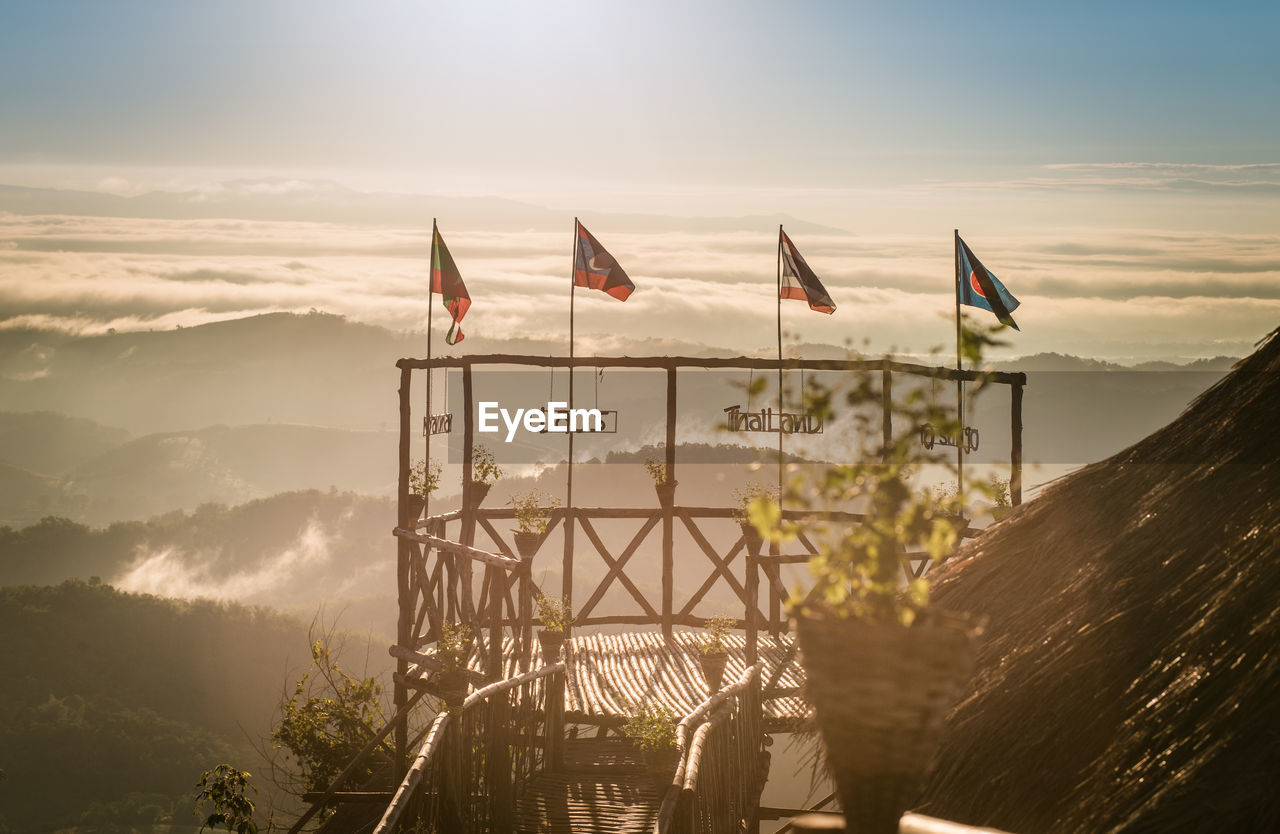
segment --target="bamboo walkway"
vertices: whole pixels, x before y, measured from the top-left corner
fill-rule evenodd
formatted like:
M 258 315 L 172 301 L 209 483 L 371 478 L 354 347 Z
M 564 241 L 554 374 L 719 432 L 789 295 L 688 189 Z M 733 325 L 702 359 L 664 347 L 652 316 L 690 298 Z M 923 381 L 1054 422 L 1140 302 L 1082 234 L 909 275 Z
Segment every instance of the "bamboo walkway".
M 676 716 L 686 715 L 711 694 L 699 665 L 697 647 L 701 634 L 676 631 L 669 643 L 659 631 L 629 631 L 576 636 L 565 643 L 563 658 L 567 667 L 566 722 L 616 727 L 634 712 L 634 707 L 641 704 L 660 705 Z M 803 670 L 796 656 L 794 634 L 759 636 L 758 655 L 763 662 L 763 716 L 766 732 L 788 730 L 806 717 L 809 708 L 799 695 L 804 681 Z M 725 638 L 729 656 L 722 680 L 731 682 L 746 670 L 745 635 L 732 633 Z M 504 664 L 507 676 L 518 674 L 517 644 L 508 637 L 503 644 Z M 469 665 L 478 672 L 482 666 L 482 659 L 474 654 Z M 530 668 L 541 668 L 541 661 L 535 654 Z
M 701 634 L 676 632 L 669 644 L 659 631 L 585 635 L 571 639 L 564 648 L 567 671 L 566 706 L 568 721 L 609 724 L 622 721 L 641 703 L 661 704 L 674 715 L 685 716 L 712 693 L 701 673 L 697 649 Z M 757 647 L 764 664 L 762 678 L 764 690 L 763 715 L 767 732 L 797 722 L 807 715 L 807 706 L 799 696 L 804 676 L 794 650 L 794 635 L 761 636 Z M 726 639 L 729 655 L 723 681 L 736 680 L 747 669 L 744 635 L 731 633 Z
M 543 834 L 571 832 L 617 832 L 624 834 L 653 832 L 658 815 L 661 799 L 651 778 L 646 771 L 640 755 L 627 741 L 616 738 L 590 738 L 566 741 L 564 768 L 553 771 L 543 771 L 527 784 L 525 794 L 517 804 L 516 831 L 522 834 Z

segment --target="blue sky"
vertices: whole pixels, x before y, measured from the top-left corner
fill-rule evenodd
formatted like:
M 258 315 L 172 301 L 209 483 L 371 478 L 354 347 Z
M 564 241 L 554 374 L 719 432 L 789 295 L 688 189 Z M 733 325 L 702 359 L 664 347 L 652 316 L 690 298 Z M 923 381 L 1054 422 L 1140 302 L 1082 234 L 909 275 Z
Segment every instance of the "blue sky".
M 429 172 L 439 168 L 620 180 L 669 176 L 681 184 L 852 185 L 866 180 L 1012 163 L 1146 161 L 1219 163 L 1273 161 L 1280 123 L 1274 92 L 1280 84 L 1280 6 L 1273 4 L 779 3 L 588 3 L 62 2 L 12 5 L 0 36 L 0 105 L 6 114 L 0 148 L 3 161 L 147 165 L 369 167 Z
M 1193 333 L 1191 356 L 1252 343 L 1276 322 L 1274 250 L 1280 225 L 1280 5 L 1273 3 L 613 3 L 220 1 L 215 3 L 71 2 L 8 4 L 0 39 L 0 183 L 138 194 L 157 189 L 202 195 L 240 179 L 333 180 L 360 190 L 512 197 L 576 214 L 632 211 L 671 215 L 787 214 L 900 246 L 938 248 L 919 268 L 946 274 L 951 228 L 960 227 L 982 258 L 1018 293 L 1033 324 L 1054 296 L 1047 289 L 1073 282 L 1133 331 L 1128 350 L 1137 356 L 1151 320 L 1166 322 L 1175 300 Z M 1184 234 L 1197 241 L 1196 271 L 1157 263 L 1111 264 L 1097 251 Z M 847 298 L 866 298 L 864 290 L 910 292 L 919 277 L 833 260 L 825 269 Z M 1091 333 L 1064 324 L 1035 346 L 1082 354 L 1096 343 Z M 1090 250 L 1075 264 L 1031 258 L 1054 239 Z M 0 306 L 10 318 L 42 314 L 38 302 Z M 104 261 L 83 264 L 86 275 L 107 275 L 115 267 Z M 212 310 L 194 306 L 165 313 L 198 320 Z M 1194 311 L 1183 279 L 1206 299 Z M 598 237 L 632 231 L 594 227 Z M 633 276 L 659 266 L 632 263 Z

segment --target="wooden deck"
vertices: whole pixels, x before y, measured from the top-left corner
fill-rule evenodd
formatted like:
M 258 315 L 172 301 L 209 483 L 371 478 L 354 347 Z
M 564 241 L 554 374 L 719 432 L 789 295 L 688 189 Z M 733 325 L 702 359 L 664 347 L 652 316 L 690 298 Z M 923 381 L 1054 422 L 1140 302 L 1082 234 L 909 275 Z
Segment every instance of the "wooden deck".
M 659 631 L 585 635 L 572 638 L 564 647 L 567 670 L 566 707 L 568 721 L 582 720 L 606 724 L 624 720 L 638 703 L 659 703 L 676 716 L 685 716 L 711 694 L 698 663 L 697 643 L 703 635 L 677 632 L 669 645 Z M 777 639 L 763 634 L 759 642 L 759 653 L 764 662 L 763 676 L 765 696 L 763 707 L 766 730 L 795 723 L 807 714 L 807 704 L 797 695 L 803 684 L 803 672 L 794 652 L 794 635 L 784 635 Z M 723 681 L 733 681 L 745 671 L 745 637 L 741 633 L 728 635 L 729 655 Z M 786 697 L 769 697 L 780 690 Z
M 565 643 L 564 658 L 567 667 L 566 718 L 569 723 L 617 726 L 633 713 L 635 704 L 649 703 L 663 706 L 678 718 L 688 714 L 711 694 L 699 666 L 697 645 L 702 635 L 696 632 L 676 632 L 669 644 L 658 630 L 577 635 Z M 794 634 L 759 636 L 758 652 L 763 662 L 763 716 L 766 732 L 787 730 L 806 717 L 809 707 L 800 695 L 804 682 L 803 670 L 796 656 Z M 733 681 L 746 670 L 745 635 L 732 633 L 725 638 L 729 654 L 723 681 Z M 507 676 L 518 674 L 514 640 L 507 638 L 502 648 Z M 469 666 L 478 672 L 482 669 L 482 658 L 473 655 Z M 533 657 L 531 668 L 541 668 L 540 656 Z
M 570 832 L 619 832 L 625 834 L 653 831 L 661 801 L 655 785 L 645 769 L 640 754 L 627 741 L 617 738 L 593 738 L 566 741 L 564 769 L 540 773 L 528 784 L 524 795 L 517 804 L 516 831 L 522 834 L 542 834 Z

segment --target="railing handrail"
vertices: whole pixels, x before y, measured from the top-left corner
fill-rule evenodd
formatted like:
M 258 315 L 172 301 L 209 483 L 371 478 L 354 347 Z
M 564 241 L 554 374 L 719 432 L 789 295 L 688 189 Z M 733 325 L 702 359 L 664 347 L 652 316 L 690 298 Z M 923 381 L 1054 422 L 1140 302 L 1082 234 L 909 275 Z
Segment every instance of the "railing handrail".
M 676 725 L 676 743 L 679 754 L 678 764 L 671 783 L 664 793 L 654 831 L 659 834 L 668 830 L 682 792 L 691 786 L 687 785 L 689 763 L 696 748 L 700 752 L 699 733 L 704 738 L 722 705 L 746 690 L 753 680 L 761 674 L 764 661 L 758 661 L 743 672 L 736 681 L 715 692 L 697 706 Z M 696 722 L 700 722 L 690 739 L 689 727 Z M 708 721 L 701 720 L 710 714 Z
M 523 566 L 523 561 L 469 546 L 429 534 L 412 531 L 397 527 L 392 530 L 395 536 L 427 545 L 467 558 L 507 570 L 514 570 Z
M 386 834 L 393 831 L 407 805 L 410 798 L 421 780 L 422 775 L 434 754 L 439 748 L 440 740 L 443 736 L 445 727 L 455 718 L 452 712 L 442 712 L 434 719 L 427 736 L 377 826 L 372 834 Z
M 466 711 L 477 703 L 497 693 L 508 690 L 542 677 L 546 677 L 566 671 L 565 663 L 561 661 L 553 665 L 538 668 L 514 677 L 493 682 L 467 696 L 462 704 L 461 711 Z
M 421 780 L 423 774 L 432 757 L 439 748 L 440 742 L 449 723 L 478 703 L 494 695 L 514 688 L 537 679 L 565 673 L 566 665 L 562 661 L 553 665 L 539 668 L 514 677 L 493 682 L 467 696 L 459 709 L 442 712 L 434 719 L 427 736 L 400 784 L 373 834 L 389 834 L 394 828 Z

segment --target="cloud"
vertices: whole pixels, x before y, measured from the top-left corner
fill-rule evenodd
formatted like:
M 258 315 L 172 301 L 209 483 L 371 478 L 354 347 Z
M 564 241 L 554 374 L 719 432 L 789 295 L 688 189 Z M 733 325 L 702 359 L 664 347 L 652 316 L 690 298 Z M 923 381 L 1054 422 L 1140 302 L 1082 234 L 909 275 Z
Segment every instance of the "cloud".
M 120 575 L 111 579 L 110 584 L 125 591 L 169 597 L 248 601 L 291 596 L 290 587 L 297 579 L 310 577 L 323 571 L 331 560 L 328 537 L 317 520 L 312 518 L 294 545 L 268 558 L 257 569 L 222 573 L 217 571 L 217 554 L 181 551 L 175 548 L 152 551 L 144 549 Z
M 265 312 L 319 309 L 399 330 L 422 331 L 427 318 L 428 230 L 288 221 L 182 220 L 1 215 L 0 220 L 0 328 L 43 327 L 82 333 L 186 326 Z M 1274 325 L 1274 301 L 1280 297 L 1280 234 L 1176 233 L 1143 229 L 1074 227 L 1001 236 L 985 234 L 969 243 L 1022 301 L 1018 351 L 1096 352 L 1102 342 L 1087 321 L 1107 320 L 1111 329 L 1102 339 L 1116 356 L 1147 355 L 1158 317 L 1169 313 L 1184 327 L 1179 357 L 1228 352 L 1221 345 L 1249 345 Z M 594 231 L 631 274 L 639 289 L 625 305 L 592 290 L 576 292 L 579 350 L 608 350 L 611 344 L 658 338 L 748 353 L 767 349 L 775 340 L 775 237 L 753 233 Z M 797 302 L 783 304 L 783 325 L 792 339 L 838 345 L 871 339 L 871 351 L 900 350 L 921 353 L 950 339 L 953 271 L 949 235 L 810 235 L 796 241 L 840 308 L 835 316 L 816 315 Z M 569 251 L 565 234 L 538 232 L 449 234 L 448 242 L 474 300 L 463 328 L 474 338 L 541 338 L 563 345 L 567 337 Z M 437 298 L 436 326 L 446 320 Z

